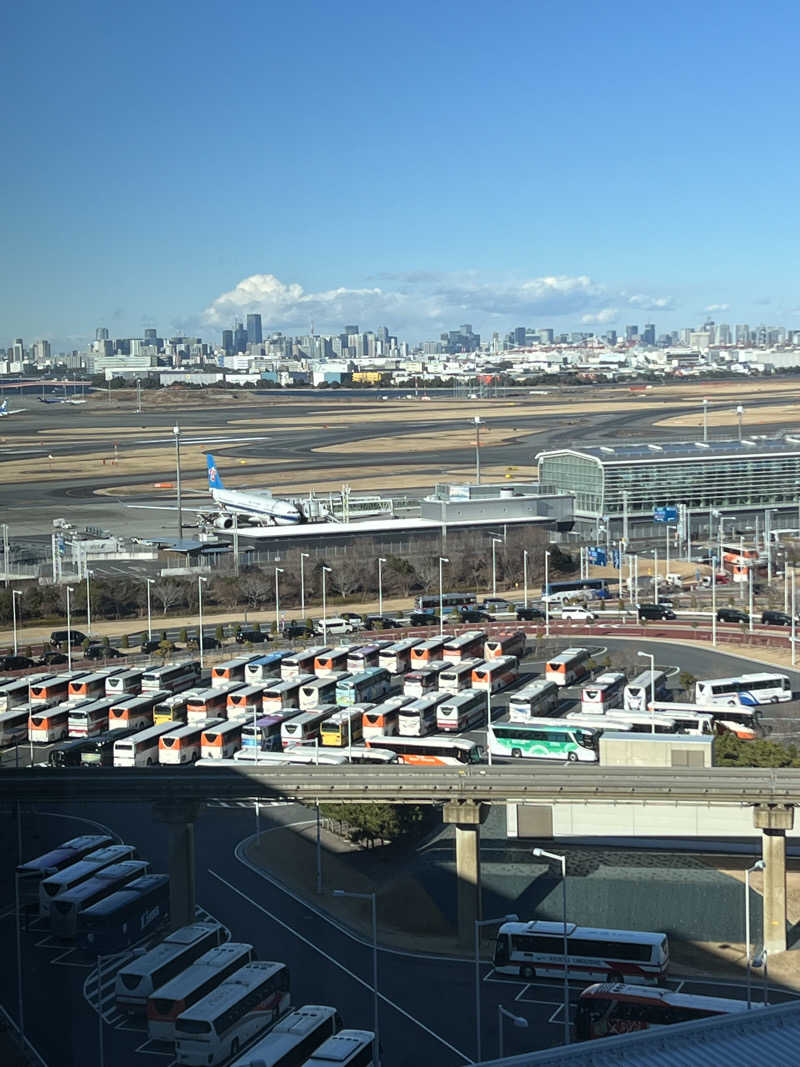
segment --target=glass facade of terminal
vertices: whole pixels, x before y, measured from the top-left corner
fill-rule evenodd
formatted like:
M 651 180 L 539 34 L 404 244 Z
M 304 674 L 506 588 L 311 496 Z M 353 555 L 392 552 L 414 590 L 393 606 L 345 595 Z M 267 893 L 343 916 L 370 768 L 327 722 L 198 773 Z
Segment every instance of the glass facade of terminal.
M 606 516 L 622 516 L 624 509 L 623 494 L 627 495 L 628 516 L 651 516 L 655 507 L 684 505 L 691 510 L 712 509 L 735 511 L 797 505 L 800 489 L 800 442 L 793 446 L 780 439 L 751 445 L 733 441 L 725 448 L 720 441 L 707 450 L 691 445 L 639 446 L 616 449 L 566 450 L 542 454 L 538 457 L 540 482 L 555 490 L 574 494 L 576 515 L 596 519 Z

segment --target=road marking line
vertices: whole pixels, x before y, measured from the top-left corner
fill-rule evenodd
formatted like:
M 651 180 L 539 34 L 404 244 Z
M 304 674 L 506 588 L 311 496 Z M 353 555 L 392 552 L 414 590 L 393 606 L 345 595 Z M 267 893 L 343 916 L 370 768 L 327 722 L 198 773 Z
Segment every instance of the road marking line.
M 682 981 L 678 982 L 676 987 L 674 991 L 677 993 L 681 992 L 682 989 L 685 984 L 685 980 L 680 980 Z
M 558 1018 L 560 1014 L 564 1014 L 563 1013 L 564 1006 L 562 1002 L 558 1007 L 554 1013 L 548 1018 L 547 1022 L 555 1024 L 557 1022 L 561 1022 Z
M 214 877 L 269 918 L 333 964 L 365 988 L 371 990 L 370 983 L 361 978 L 309 939 L 264 907 L 255 901 L 215 871 L 209 868 L 208 873 Z M 415 1018 L 408 1012 L 378 990 L 379 999 L 393 1008 L 410 1021 L 437 1040 L 451 1051 L 458 1055 L 468 1064 L 475 1063 L 472 1059 L 459 1050 L 440 1035 Z
M 515 1001 L 519 1001 L 520 999 L 524 997 L 525 993 L 530 989 L 530 982 L 523 987 L 523 989 L 514 997 Z

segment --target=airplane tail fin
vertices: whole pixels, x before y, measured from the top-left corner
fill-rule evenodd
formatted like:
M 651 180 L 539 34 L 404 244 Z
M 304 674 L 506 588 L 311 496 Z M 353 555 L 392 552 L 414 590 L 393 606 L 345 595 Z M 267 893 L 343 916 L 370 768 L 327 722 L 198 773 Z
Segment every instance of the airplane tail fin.
M 4 415 L 7 414 L 7 403 L 9 402 L 5 398 L 0 405 L 0 415 Z
M 209 453 L 207 455 L 208 483 L 209 489 L 222 489 L 224 488 L 222 480 L 218 473 L 213 456 Z

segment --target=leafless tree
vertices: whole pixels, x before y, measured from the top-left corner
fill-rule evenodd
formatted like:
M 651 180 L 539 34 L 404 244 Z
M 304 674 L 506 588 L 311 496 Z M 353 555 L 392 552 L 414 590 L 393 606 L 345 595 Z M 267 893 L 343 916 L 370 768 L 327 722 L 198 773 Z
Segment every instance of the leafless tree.
M 169 608 L 182 602 L 185 597 L 185 591 L 183 587 L 175 581 L 166 579 L 156 582 L 152 585 L 151 590 L 152 594 L 162 606 L 162 612 L 165 616 Z

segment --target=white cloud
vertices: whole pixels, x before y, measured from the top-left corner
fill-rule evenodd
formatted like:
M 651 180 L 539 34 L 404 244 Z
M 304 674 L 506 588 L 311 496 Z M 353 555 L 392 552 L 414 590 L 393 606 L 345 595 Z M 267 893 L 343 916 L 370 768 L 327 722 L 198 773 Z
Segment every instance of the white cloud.
M 300 283 L 285 283 L 272 274 L 255 274 L 241 280 L 234 288 L 221 294 L 203 311 L 204 324 L 222 329 L 252 312 L 261 312 L 265 329 L 307 333 L 313 320 L 317 332 L 338 332 L 346 322 L 358 323 L 365 330 L 384 324 L 401 336 L 414 340 L 430 338 L 463 322 L 471 322 L 477 330 L 505 330 L 519 324 L 545 326 L 547 319 L 568 318 L 597 323 L 610 322 L 618 316 L 618 309 L 609 303 L 619 298 L 636 307 L 665 308 L 671 303 L 666 299 L 612 292 L 586 275 L 550 275 L 505 282 L 482 282 L 474 272 L 448 274 L 417 271 L 382 275 L 375 279 L 386 283 L 386 287 L 352 288 L 345 287 L 307 292 Z
M 629 306 L 643 310 L 660 310 L 672 308 L 672 299 L 664 297 L 653 297 L 646 294 L 633 294 L 626 299 Z
M 728 303 L 713 303 L 706 306 L 703 310 L 707 313 L 711 313 L 723 311 L 728 311 L 730 306 Z

